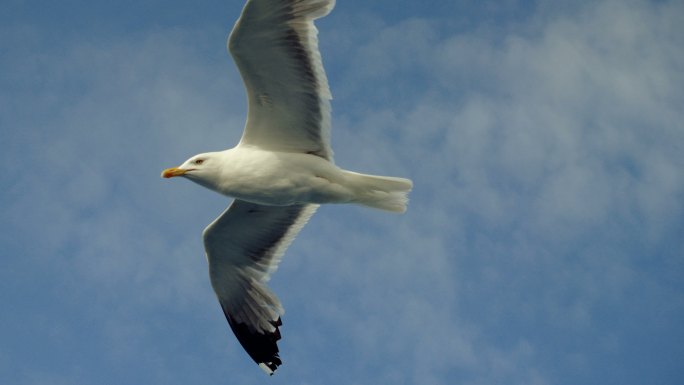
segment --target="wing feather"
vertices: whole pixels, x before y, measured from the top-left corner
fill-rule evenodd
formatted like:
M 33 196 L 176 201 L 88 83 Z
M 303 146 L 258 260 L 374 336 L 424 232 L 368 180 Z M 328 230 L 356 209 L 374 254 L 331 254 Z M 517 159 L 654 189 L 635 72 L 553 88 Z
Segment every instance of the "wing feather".
M 204 230 L 203 238 L 208 261 L 211 283 L 230 326 L 240 343 L 254 361 L 271 375 L 281 363 L 276 342 L 281 338 L 278 327 L 282 324 L 280 318 L 284 311 L 278 299 L 266 285 L 271 273 L 275 270 L 285 250 L 316 210 L 318 205 L 309 204 L 286 206 L 264 206 L 239 200 L 235 200 L 230 207 Z
M 245 129 L 239 145 L 251 145 L 270 150 L 309 153 L 332 161 L 332 151 L 330 145 L 330 102 L 331 96 L 318 47 L 317 30 L 312 20 L 328 14 L 334 6 L 336 0 L 248 0 L 228 40 L 228 48 L 241 74 L 246 88 L 248 100 L 248 114 Z

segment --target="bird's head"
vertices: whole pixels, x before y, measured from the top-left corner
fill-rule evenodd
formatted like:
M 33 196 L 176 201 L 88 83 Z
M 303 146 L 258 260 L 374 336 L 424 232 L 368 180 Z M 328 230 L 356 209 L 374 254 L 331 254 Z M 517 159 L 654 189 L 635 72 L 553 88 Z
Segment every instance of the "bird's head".
M 219 161 L 219 153 L 202 153 L 194 156 L 185 161 L 182 165 L 164 170 L 161 175 L 164 178 L 169 178 L 182 176 L 202 185 L 211 185 L 211 181 L 216 180 L 220 172 Z

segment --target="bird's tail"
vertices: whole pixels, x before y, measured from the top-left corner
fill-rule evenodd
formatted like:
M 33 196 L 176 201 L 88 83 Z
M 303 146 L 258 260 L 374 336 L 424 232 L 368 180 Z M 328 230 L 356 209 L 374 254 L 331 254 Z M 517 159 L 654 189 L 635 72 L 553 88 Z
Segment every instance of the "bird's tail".
M 349 171 L 345 171 L 345 176 L 357 194 L 353 203 L 393 212 L 402 213 L 406 211 L 408 202 L 408 193 L 411 191 L 413 184 L 411 180 L 403 178 L 362 174 Z

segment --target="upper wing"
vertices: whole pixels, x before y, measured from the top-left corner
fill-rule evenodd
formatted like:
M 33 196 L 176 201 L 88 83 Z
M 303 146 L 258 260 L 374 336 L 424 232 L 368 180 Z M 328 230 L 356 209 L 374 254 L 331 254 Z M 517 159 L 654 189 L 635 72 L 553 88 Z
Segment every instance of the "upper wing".
M 231 328 L 241 344 L 254 361 L 268 373 L 272 374 L 281 363 L 276 342 L 281 338 L 278 328 L 281 324 L 280 318 L 283 309 L 278 299 L 266 286 L 270 273 L 275 270 L 282 255 L 297 234 L 315 211 L 319 205 L 267 206 L 236 200 L 228 209 L 204 230 L 203 237 L 208 260 L 211 283 Z
M 246 87 L 248 99 L 248 117 L 240 145 L 252 145 L 271 150 L 310 153 L 332 160 L 332 152 L 330 146 L 330 102 L 331 96 L 318 47 L 317 30 L 313 23 L 314 19 L 327 15 L 335 5 L 335 0 L 248 0 L 228 40 L 228 48 L 238 67 Z

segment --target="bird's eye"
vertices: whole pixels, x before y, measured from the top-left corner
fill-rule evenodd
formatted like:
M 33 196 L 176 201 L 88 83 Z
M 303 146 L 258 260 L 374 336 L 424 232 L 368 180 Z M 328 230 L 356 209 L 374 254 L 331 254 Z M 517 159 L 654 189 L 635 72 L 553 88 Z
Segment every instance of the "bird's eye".
M 200 165 L 205 161 L 202 159 L 198 159 L 194 161 L 194 164 L 199 165 Z

